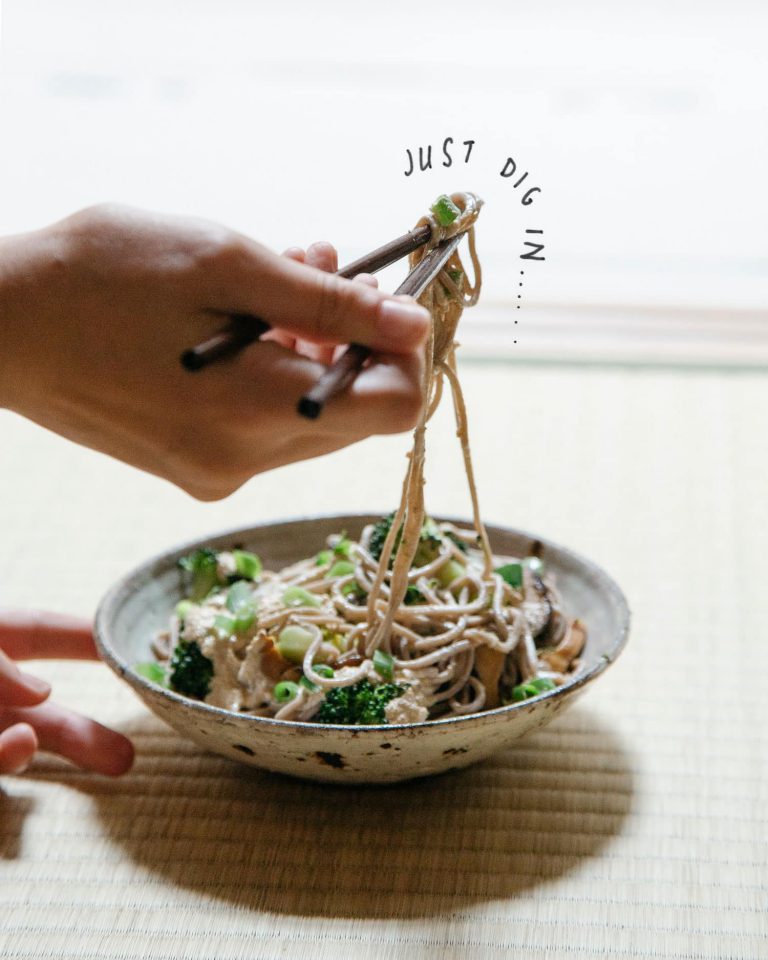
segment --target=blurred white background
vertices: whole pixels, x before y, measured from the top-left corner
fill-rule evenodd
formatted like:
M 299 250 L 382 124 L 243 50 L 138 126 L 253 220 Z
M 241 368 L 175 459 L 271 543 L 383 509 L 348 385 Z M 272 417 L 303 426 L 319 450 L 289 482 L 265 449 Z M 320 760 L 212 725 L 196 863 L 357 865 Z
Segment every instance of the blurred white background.
M 348 261 L 410 227 L 421 210 L 442 190 L 476 189 L 487 201 L 478 236 L 487 279 L 484 300 L 462 334 L 469 350 L 520 359 L 602 359 L 754 363 L 768 360 L 768 325 L 766 319 L 768 188 L 765 183 L 768 4 L 757 2 L 566 3 L 430 2 L 367 6 L 347 0 L 263 4 L 239 0 L 134 0 L 129 4 L 81 0 L 3 0 L 0 44 L 0 232 L 39 226 L 84 205 L 106 199 L 220 219 L 277 248 L 328 237 Z M 547 261 L 528 270 L 518 331 L 512 330 L 523 229 L 544 229 Z M 469 164 L 440 168 L 440 144 L 445 137 L 476 140 Z M 406 150 L 432 143 L 434 169 L 405 179 Z M 498 175 L 509 155 L 529 177 L 520 189 Z M 542 187 L 529 207 L 519 201 L 529 184 Z

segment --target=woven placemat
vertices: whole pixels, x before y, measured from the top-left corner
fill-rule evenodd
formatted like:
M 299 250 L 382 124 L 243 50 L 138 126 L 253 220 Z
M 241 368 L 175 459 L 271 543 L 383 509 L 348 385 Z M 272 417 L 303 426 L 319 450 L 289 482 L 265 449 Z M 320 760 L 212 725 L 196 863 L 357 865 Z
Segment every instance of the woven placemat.
M 467 366 L 464 372 L 484 512 L 489 519 L 534 530 L 582 551 L 605 565 L 627 591 L 635 615 L 630 645 L 620 661 L 567 715 L 495 758 L 460 773 L 388 788 L 324 788 L 253 770 L 204 753 L 159 722 L 100 664 L 49 663 L 36 668 L 54 682 L 56 698 L 128 733 L 137 745 L 134 772 L 116 781 L 85 774 L 52 757 L 41 756 L 24 777 L 2 779 L 0 798 L 0 953 L 4 960 L 132 960 L 136 958 L 332 958 L 599 957 L 757 960 L 768 955 L 768 809 L 767 659 L 763 653 L 768 574 L 765 554 L 768 380 L 759 374 Z M 224 504 L 199 504 L 161 483 L 5 415 L 0 418 L 0 512 L 5 546 L 0 564 L 3 603 L 89 612 L 117 574 L 178 539 L 271 517 L 389 507 L 397 494 L 406 440 L 377 438 L 354 450 L 257 478 Z M 430 431 L 429 505 L 436 514 L 468 512 L 449 418 L 442 413 Z

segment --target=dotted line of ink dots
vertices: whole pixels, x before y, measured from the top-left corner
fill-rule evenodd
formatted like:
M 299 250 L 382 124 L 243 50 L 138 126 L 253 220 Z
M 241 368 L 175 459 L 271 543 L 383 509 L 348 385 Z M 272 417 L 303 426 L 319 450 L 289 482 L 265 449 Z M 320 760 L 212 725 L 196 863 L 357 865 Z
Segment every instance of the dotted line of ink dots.
M 523 295 L 520 293 L 518 293 L 517 298 L 519 301 Z M 523 288 L 523 281 L 519 281 L 519 287 Z M 520 276 L 524 276 L 524 271 L 520 270 Z M 517 307 L 518 311 L 521 307 L 521 306 L 518 302 Z M 513 321 L 517 326 L 518 320 Z M 513 340 L 514 344 L 517 344 L 517 340 Z

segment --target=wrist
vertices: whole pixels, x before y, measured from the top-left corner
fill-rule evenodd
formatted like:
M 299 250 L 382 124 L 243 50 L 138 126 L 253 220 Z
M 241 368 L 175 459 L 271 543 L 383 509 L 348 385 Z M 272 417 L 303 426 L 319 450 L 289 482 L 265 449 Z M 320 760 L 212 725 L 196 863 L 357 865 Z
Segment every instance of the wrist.
M 45 319 L 52 301 L 52 282 L 57 259 L 55 239 L 46 229 L 29 233 L 0 238 L 0 334 L 2 341 L 0 352 L 0 408 L 16 410 L 34 377 L 35 345 L 44 344 Z

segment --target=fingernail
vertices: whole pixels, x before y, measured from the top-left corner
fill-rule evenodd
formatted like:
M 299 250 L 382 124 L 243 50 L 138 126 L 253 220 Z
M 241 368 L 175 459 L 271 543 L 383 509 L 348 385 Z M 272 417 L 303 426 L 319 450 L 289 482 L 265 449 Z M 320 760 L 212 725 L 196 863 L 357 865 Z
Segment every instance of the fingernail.
M 52 686 L 42 679 L 24 672 L 20 672 L 19 677 L 20 682 L 28 689 L 37 694 L 42 695 L 50 693 Z
M 410 343 L 422 341 L 426 334 L 429 315 L 427 310 L 413 301 L 407 301 L 392 299 L 386 299 L 381 303 L 380 312 L 382 324 L 393 340 L 403 340 Z
M 321 240 L 312 243 L 307 249 L 308 253 L 310 251 L 320 252 L 335 251 L 335 249 L 331 243 L 327 241 Z

